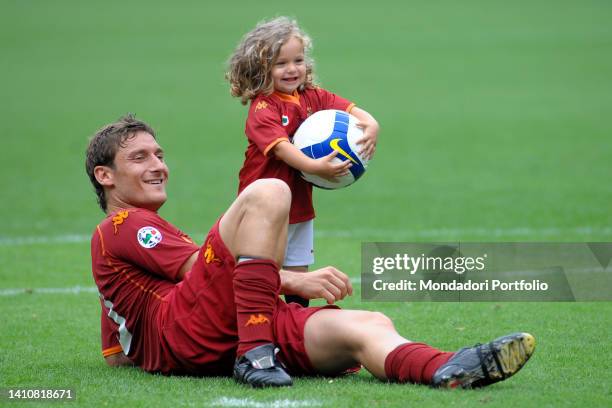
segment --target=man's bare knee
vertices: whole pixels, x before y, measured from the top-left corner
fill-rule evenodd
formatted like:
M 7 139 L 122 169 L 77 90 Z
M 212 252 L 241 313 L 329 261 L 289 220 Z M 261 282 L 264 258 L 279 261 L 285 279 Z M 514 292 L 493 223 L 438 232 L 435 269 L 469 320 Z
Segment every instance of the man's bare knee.
M 394 325 L 391 319 L 384 314 L 379 312 L 362 311 L 359 316 L 358 319 L 361 325 L 369 327 L 373 326 L 382 327 L 393 329 Z
M 257 211 L 263 211 L 270 215 L 275 214 L 283 215 L 288 214 L 291 203 L 291 191 L 287 184 L 282 180 L 270 178 L 272 179 L 261 179 L 257 180 L 248 186 L 243 192 L 245 201 L 248 207 Z
M 253 256 L 267 256 L 282 263 L 282 256 L 286 243 L 286 237 L 291 199 L 291 192 L 286 183 L 277 179 L 261 179 L 252 183 L 242 191 L 229 209 L 223 216 L 220 222 L 219 229 L 221 237 L 232 254 L 236 256 L 247 254 Z
M 385 326 L 394 327 L 393 321 L 387 316 L 385 314 L 378 312 L 374 312 L 375 315 L 374 319 L 376 320 L 376 324 L 382 325 Z

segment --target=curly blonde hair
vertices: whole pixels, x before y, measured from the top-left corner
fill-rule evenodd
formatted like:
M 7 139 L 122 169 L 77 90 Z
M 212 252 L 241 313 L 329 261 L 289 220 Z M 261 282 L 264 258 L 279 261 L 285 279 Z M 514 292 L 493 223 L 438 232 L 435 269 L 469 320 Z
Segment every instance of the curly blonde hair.
M 244 36 L 231 56 L 228 62 L 228 69 L 224 77 L 230 82 L 230 92 L 232 96 L 240 98 L 243 105 L 261 93 L 269 96 L 274 90 L 271 72 L 282 47 L 290 38 L 297 38 L 303 43 L 306 69 L 306 81 L 300 86 L 299 90 L 314 86 L 313 69 L 314 62 L 309 54 L 312 47 L 312 42 L 309 36 L 299 28 L 297 22 L 286 17 L 279 17 L 274 19 L 258 23 L 256 27 Z

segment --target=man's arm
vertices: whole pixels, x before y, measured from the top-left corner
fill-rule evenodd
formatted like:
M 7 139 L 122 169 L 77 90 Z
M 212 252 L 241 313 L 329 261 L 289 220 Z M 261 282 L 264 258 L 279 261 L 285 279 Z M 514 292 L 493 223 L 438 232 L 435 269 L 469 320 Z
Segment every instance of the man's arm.
M 121 352 L 109 355 L 104 357 L 106 362 L 108 366 L 112 367 L 127 366 L 133 366 L 134 364 L 126 355 Z M 190 270 L 197 258 L 199 251 L 196 251 L 188 258 L 180 268 L 178 276 L 179 280 L 183 279 L 186 272 Z
M 336 301 L 341 300 L 348 295 L 352 295 L 352 285 L 348 276 L 334 267 L 330 266 L 306 273 L 299 273 L 280 269 L 281 287 L 282 294 L 294 294 L 309 299 L 314 299 L 321 298 L 326 300 L 328 304 L 332 304 Z M 190 270 L 197 258 L 199 252 L 197 250 L 192 256 L 187 259 L 180 269 L 179 276 L 180 280 L 182 280 L 186 272 Z
M 199 250 L 195 252 L 183 263 L 183 264 L 179 270 L 178 275 L 178 281 L 182 281 L 187 271 L 189 271 L 197 259 L 198 254 Z
M 298 295 L 307 299 L 314 299 L 321 298 L 326 300 L 329 305 L 342 299 L 348 295 L 352 295 L 353 290 L 350 278 L 345 274 L 332 266 L 328 266 L 308 273 L 300 273 L 280 269 L 281 287 L 281 294 L 287 294 Z
M 348 295 L 352 295 L 353 290 L 350 278 L 345 274 L 332 266 L 328 266 L 308 273 L 299 273 L 281 269 L 280 271 L 281 285 L 281 294 L 289 294 L 298 295 L 307 299 L 315 299 L 319 298 L 324 299 L 330 304 L 343 299 Z M 179 273 L 179 279 L 182 280 L 186 272 L 190 270 L 197 258 L 199 252 L 195 251 L 185 262 L 181 267 Z
M 123 366 L 133 366 L 134 364 L 125 354 L 121 353 L 116 353 L 118 354 L 113 354 L 106 357 L 105 356 L 105 360 L 108 366 L 114 367 Z

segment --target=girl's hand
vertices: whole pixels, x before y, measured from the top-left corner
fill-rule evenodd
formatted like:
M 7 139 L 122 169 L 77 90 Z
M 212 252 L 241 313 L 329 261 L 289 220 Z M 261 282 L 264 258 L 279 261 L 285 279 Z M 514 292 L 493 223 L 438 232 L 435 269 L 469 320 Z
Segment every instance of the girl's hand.
M 314 164 L 312 173 L 335 183 L 336 178 L 349 174 L 349 169 L 353 164 L 348 160 L 337 163 L 333 160 L 339 152 L 334 151 L 327 156 L 314 160 Z
M 372 118 L 372 120 L 361 121 L 356 125 L 364 131 L 364 136 L 355 143 L 361 147 L 359 152 L 366 160 L 370 160 L 373 156 L 376 149 L 377 140 L 378 136 L 379 128 L 378 122 Z

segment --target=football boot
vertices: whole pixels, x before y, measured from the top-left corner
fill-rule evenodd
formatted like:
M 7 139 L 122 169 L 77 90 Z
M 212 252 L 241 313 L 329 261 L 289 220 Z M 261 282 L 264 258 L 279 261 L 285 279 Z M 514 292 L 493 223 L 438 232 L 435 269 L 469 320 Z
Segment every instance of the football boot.
M 486 386 L 506 379 L 518 372 L 530 358 L 535 348 L 535 338 L 529 333 L 515 333 L 495 339 L 487 344 L 478 344 L 472 347 L 463 348 L 457 352 L 443 365 L 435 372 L 432 378 L 432 386 L 443 388 L 474 388 Z
M 239 382 L 248 384 L 255 388 L 268 387 L 292 386 L 292 380 L 276 357 L 279 350 L 271 343 L 256 347 L 250 350 L 243 355 L 236 359 L 233 372 L 234 378 Z

